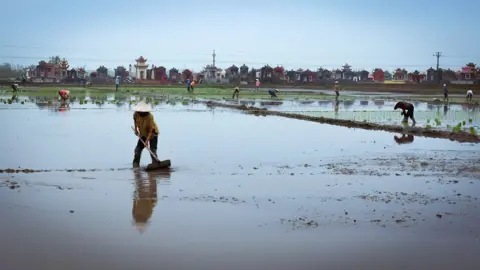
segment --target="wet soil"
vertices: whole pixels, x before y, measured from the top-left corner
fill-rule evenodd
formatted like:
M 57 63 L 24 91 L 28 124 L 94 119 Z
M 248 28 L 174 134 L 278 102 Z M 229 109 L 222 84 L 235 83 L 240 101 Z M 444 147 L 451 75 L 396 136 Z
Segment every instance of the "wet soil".
M 136 140 L 130 130 L 131 114 L 127 107 L 67 111 L 10 109 L 0 111 L 0 126 L 12 126 L 12 119 L 23 124 L 0 132 L 0 210 L 2 214 L 0 237 L 5 247 L 0 253 L 1 265 L 6 269 L 156 269 L 390 269 L 476 269 L 480 260 L 476 255 L 480 250 L 479 167 L 478 144 L 418 137 L 406 144 L 399 143 L 391 133 L 316 124 L 289 118 L 254 117 L 229 109 L 188 111 L 161 105 L 153 113 L 161 131 L 158 154 L 161 159 L 172 159 L 174 171 L 149 173 L 130 168 Z M 150 162 L 149 154 L 143 153 L 142 166 Z
M 409 127 L 407 128 L 403 126 L 385 125 L 363 122 L 349 120 L 325 118 L 323 117 L 317 117 L 274 111 L 270 111 L 265 108 L 258 108 L 252 106 L 248 107 L 245 105 L 233 105 L 209 101 L 205 104 L 210 107 L 221 107 L 245 111 L 245 112 L 259 116 L 265 116 L 269 115 L 274 116 L 279 116 L 294 119 L 341 126 L 351 128 L 359 128 L 369 130 L 379 130 L 391 132 L 408 134 L 425 137 L 448 139 L 460 142 L 467 142 L 480 143 L 480 138 L 478 135 L 473 134 L 464 131 L 454 132 L 435 130 L 419 127 Z

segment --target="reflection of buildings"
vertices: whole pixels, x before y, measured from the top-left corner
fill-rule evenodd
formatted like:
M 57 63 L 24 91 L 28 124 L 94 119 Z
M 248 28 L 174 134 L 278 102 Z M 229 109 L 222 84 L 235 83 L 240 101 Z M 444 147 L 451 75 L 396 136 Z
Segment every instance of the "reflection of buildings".
M 394 136 L 394 140 L 399 144 L 405 144 L 412 143 L 414 140 L 414 136 L 409 134 L 402 134 L 402 137 Z
M 140 232 L 143 232 L 146 228 L 146 226 L 153 213 L 153 210 L 157 203 L 157 180 L 160 180 L 162 178 L 170 179 L 170 172 L 165 172 L 157 173 L 153 172 L 149 173 L 143 172 L 139 170 L 134 170 L 135 186 L 135 190 L 133 198 L 132 215 L 135 225 Z

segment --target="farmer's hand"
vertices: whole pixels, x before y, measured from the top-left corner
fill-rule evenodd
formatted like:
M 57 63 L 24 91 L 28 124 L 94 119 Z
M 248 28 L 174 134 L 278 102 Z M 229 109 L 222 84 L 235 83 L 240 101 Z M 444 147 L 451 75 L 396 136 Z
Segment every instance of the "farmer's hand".
M 145 144 L 145 148 L 146 146 L 148 149 L 149 145 L 149 141 L 148 138 L 145 142 L 144 146 Z

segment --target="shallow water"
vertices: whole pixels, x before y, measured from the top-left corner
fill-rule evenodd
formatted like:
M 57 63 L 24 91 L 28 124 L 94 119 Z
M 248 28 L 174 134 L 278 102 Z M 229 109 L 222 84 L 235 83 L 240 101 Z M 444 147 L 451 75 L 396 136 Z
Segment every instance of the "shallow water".
M 131 132 L 132 112 L 126 107 L 106 103 L 101 109 L 84 109 L 74 106 L 69 110 L 59 111 L 53 105 L 41 110 L 10 107 L 0 111 L 0 126 L 6 127 L 0 135 L 0 168 L 67 169 L 101 169 L 94 172 L 51 172 L 27 174 L 0 174 L 0 237 L 5 244 L 0 255 L 2 265 L 7 269 L 159 269 L 317 269 L 322 267 L 330 269 L 474 269 L 480 261 L 475 254 L 480 251 L 479 211 L 478 145 L 457 143 L 440 139 L 415 138 L 410 144 L 397 144 L 392 133 L 358 130 L 276 117 L 258 117 L 220 109 L 210 110 L 200 105 L 160 104 L 153 113 L 160 129 L 159 158 L 172 160 L 173 172 L 149 173 L 130 170 L 136 138 Z M 149 156 L 144 151 L 142 165 L 149 163 Z

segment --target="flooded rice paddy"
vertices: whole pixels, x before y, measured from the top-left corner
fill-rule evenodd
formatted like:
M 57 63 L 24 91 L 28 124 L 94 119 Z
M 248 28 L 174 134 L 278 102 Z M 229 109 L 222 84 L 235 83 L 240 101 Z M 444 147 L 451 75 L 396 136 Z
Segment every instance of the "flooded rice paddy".
M 172 170 L 151 173 L 130 169 L 136 140 L 131 131 L 132 117 L 128 97 L 125 103 L 112 102 L 80 104 L 74 101 L 69 108 L 61 108 L 57 102 L 39 101 L 32 98 L 29 102 L 0 105 L 0 124 L 2 128 L 0 150 L 0 207 L 2 215 L 0 230 L 3 248 L 0 254 L 2 268 L 11 269 L 256 269 L 475 269 L 480 261 L 476 255 L 480 250 L 480 184 L 479 145 L 381 132 L 345 128 L 276 117 L 257 117 L 223 109 L 209 109 L 202 104 L 158 102 L 153 113 L 160 130 L 158 157 L 172 160 Z M 141 162 L 143 167 L 151 161 L 145 150 Z M 22 168 L 43 171 L 30 173 Z

